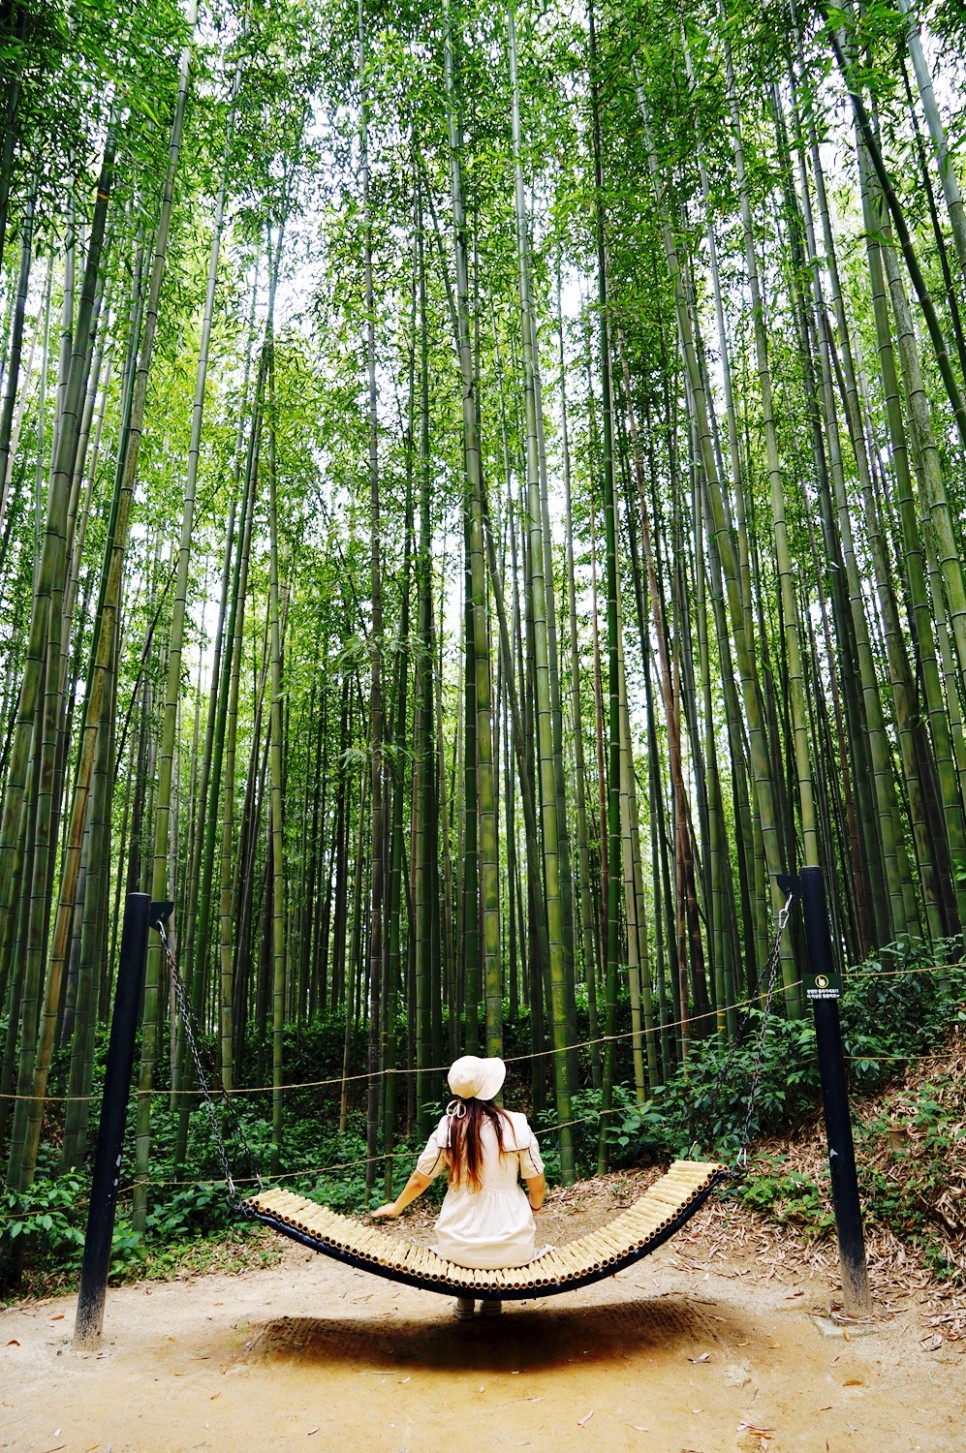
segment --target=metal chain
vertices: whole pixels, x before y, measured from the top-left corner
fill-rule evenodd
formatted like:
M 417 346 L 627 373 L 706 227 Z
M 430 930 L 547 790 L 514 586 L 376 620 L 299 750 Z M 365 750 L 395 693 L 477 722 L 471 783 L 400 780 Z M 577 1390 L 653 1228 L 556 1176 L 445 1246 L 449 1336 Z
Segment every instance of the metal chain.
M 790 894 L 778 916 L 777 930 L 769 961 L 766 967 L 768 979 L 761 1024 L 747 1105 L 746 1116 L 735 1167 L 743 1170 L 747 1164 L 747 1156 L 756 1101 L 762 1073 L 768 1025 L 781 957 L 781 943 L 791 912 L 795 896 Z
M 194 1065 L 198 1083 L 204 1099 L 218 1153 L 221 1160 L 228 1189 L 228 1201 L 236 1209 L 242 1205 L 236 1193 L 228 1156 L 214 1104 L 208 1085 L 204 1062 L 197 1042 L 196 1031 L 200 1032 L 162 922 L 158 921 L 154 925 L 159 935 L 168 966 L 179 1012 Z M 263 1189 L 263 1183 L 255 1165 L 254 1158 L 226 1089 L 215 1068 L 209 1061 L 209 1069 L 218 1082 L 221 1095 L 232 1123 L 232 1128 L 243 1146 L 253 1170 L 259 1189 Z

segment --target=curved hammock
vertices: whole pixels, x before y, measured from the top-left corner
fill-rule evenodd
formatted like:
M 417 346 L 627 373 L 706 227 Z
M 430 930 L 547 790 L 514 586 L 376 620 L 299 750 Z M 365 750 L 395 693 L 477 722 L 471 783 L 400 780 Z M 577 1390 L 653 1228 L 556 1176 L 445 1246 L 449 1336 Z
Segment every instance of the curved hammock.
M 242 1213 L 303 1245 L 366 1272 L 426 1290 L 453 1295 L 516 1300 L 554 1295 L 604 1279 L 647 1255 L 675 1234 L 701 1208 L 715 1186 L 731 1174 L 717 1162 L 676 1161 L 634 1204 L 602 1228 L 589 1232 L 521 1267 L 495 1270 L 467 1269 L 444 1259 L 429 1249 L 351 1219 L 283 1189 L 264 1190 L 242 1202 Z
M 187 1039 L 225 1173 L 231 1203 L 246 1216 L 303 1245 L 363 1271 L 418 1288 L 452 1295 L 519 1300 L 558 1294 L 604 1279 L 649 1254 L 681 1229 L 709 1197 L 714 1188 L 734 1174 L 718 1162 L 676 1161 L 633 1205 L 603 1227 L 549 1251 L 523 1267 L 492 1270 L 468 1269 L 442 1258 L 432 1250 L 351 1219 L 284 1189 L 263 1189 L 240 1204 L 236 1202 L 232 1174 L 197 1043 L 195 1021 L 161 921 L 154 924 L 161 938 Z M 778 928 L 767 967 L 768 984 L 741 1150 L 748 1146 L 770 1006 L 777 978 L 781 940 L 794 897 L 795 879 L 778 880 L 789 896 L 778 918 Z M 245 1138 L 225 1087 L 216 1076 L 225 1107 L 242 1144 Z M 719 1076 L 719 1087 L 728 1064 L 727 1059 Z

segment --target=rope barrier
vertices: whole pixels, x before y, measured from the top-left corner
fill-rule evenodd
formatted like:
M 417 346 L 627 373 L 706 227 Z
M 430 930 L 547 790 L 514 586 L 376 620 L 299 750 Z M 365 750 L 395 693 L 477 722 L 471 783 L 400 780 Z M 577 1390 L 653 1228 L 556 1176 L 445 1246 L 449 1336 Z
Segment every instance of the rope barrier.
M 310 1166 L 282 1173 L 272 1178 L 276 1182 L 320 1175 L 365 1165 L 372 1160 L 383 1161 L 412 1156 L 415 1152 L 409 1147 L 399 1150 L 381 1152 L 374 1157 L 366 1155 L 352 1160 L 316 1166 Z M 936 1058 L 941 1051 L 924 1053 L 908 1053 L 893 1055 L 844 1055 L 846 1062 L 877 1063 L 904 1063 L 925 1062 Z M 608 1110 L 598 1110 L 592 1114 L 549 1125 L 540 1125 L 538 1129 L 541 1136 L 558 1134 L 560 1130 L 596 1122 L 606 1115 L 622 1114 L 627 1106 L 615 1106 Z M 149 1187 L 178 1187 L 191 1186 L 220 1187 L 226 1184 L 224 1178 L 191 1177 L 187 1178 L 167 1178 L 148 1181 Z M 48 1213 L 43 1210 L 18 1214 L 0 1215 L 0 1222 L 23 1219 Z M 236 1185 L 256 1184 L 255 1177 L 234 1177 Z M 118 1191 L 119 1200 L 133 1189 L 133 1184 Z M 79 1208 L 87 1204 L 86 1198 L 75 1203 Z
M 412 1157 L 416 1152 L 410 1147 L 323 1165 L 309 1166 L 272 1176 L 273 1184 L 309 1178 L 364 1166 L 373 1161 L 381 1162 Z M 228 1184 L 225 1178 L 190 1177 L 180 1178 L 148 1179 L 148 1189 L 160 1190 L 183 1187 L 223 1188 Z M 556 1135 L 563 1129 L 599 1122 L 602 1117 L 625 1113 L 627 1106 L 615 1106 L 608 1110 L 599 1110 L 589 1115 L 538 1127 L 541 1136 Z M 927 1061 L 936 1058 L 937 1051 L 924 1054 L 907 1054 L 888 1056 L 845 1055 L 846 1061 L 858 1061 L 867 1063 Z M 50 1214 L 45 1207 L 32 1211 L 0 1214 L 0 1224 L 8 1224 L 14 1221 L 26 1221 Z M 236 1186 L 259 1185 L 258 1177 L 235 1176 L 232 1183 Z M 118 1191 L 119 1203 L 134 1191 L 134 1184 L 130 1183 Z M 74 1208 L 81 1209 L 89 1203 L 88 1198 L 82 1198 L 74 1204 Z
M 504 1057 L 506 1065 L 529 1062 L 599 1045 L 614 1044 L 646 1035 L 648 1032 L 659 1033 L 708 1020 L 716 1021 L 720 1015 L 752 1007 L 760 1003 L 763 995 L 756 995 L 710 1010 L 704 1014 L 653 1025 L 652 1029 L 632 1029 L 609 1035 L 600 1035 L 557 1048 L 550 1048 Z M 239 1086 L 231 1090 L 234 1099 L 273 1093 L 276 1088 L 283 1092 L 327 1088 L 369 1081 L 372 1077 L 409 1076 L 417 1074 L 416 1066 L 392 1066 L 373 1071 L 364 1071 L 351 1075 L 274 1085 Z M 911 975 L 942 973 L 966 967 L 966 959 L 947 964 L 926 965 L 874 970 L 853 969 L 848 972 L 847 980 L 901 977 Z M 203 1092 L 197 1087 L 171 1089 L 133 1090 L 132 1095 L 138 1098 L 167 1099 L 175 1097 L 203 1098 Z M 99 1093 L 84 1095 L 47 1094 L 43 1097 L 45 1103 L 62 1104 L 89 1102 L 100 1099 Z M 39 1097 L 0 1091 L 0 1101 L 34 1101 Z M 443 1074 L 451 1067 L 448 1062 L 427 1067 L 420 1072 L 426 1074 Z M 802 980 L 798 979 L 784 987 L 796 988 L 801 986 Z M 900 1055 L 896 1059 L 921 1057 Z M 866 1059 L 873 1057 L 859 1055 L 853 1058 Z
M 410 1147 L 380 1153 L 373 1157 L 367 1155 L 349 1160 L 292 1170 L 272 1177 L 273 1184 L 336 1172 L 363 1166 L 370 1162 L 412 1158 L 416 1152 Z M 189 1177 L 148 1179 L 148 1188 L 159 1189 L 191 1186 L 217 1188 L 228 1184 L 224 1178 Z M 561 1129 L 595 1122 L 603 1116 L 622 1113 L 625 1107 L 616 1105 L 609 1110 L 538 1128 L 541 1136 L 558 1134 Z M 35 1212 L 26 1212 L 21 1216 L 15 1213 L 0 1216 L 0 1221 L 25 1219 L 29 1216 L 39 1216 L 49 1213 L 42 1209 Z M 256 1177 L 234 1176 L 233 1181 L 236 1186 L 259 1184 Z M 119 1201 L 134 1189 L 134 1182 L 118 1191 Z M 87 1199 L 75 1203 L 78 1207 L 87 1204 Z
M 418 1070 L 416 1066 L 388 1066 L 375 1071 L 363 1071 L 355 1074 L 308 1081 L 286 1083 L 277 1087 L 271 1084 L 233 1088 L 230 1094 L 233 1099 L 272 1093 L 276 1090 L 289 1091 L 336 1087 L 369 1081 L 373 1077 L 403 1077 L 424 1074 L 444 1074 L 450 1069 L 450 1061 Z M 563 1046 L 503 1057 L 505 1064 L 529 1063 L 550 1056 L 567 1054 L 580 1049 L 642 1037 L 650 1031 L 632 1029 L 609 1035 L 603 1035 Z M 654 1033 L 672 1030 L 686 1023 L 691 1026 L 701 1020 L 714 1019 L 732 1009 L 738 1010 L 755 1005 L 761 996 L 756 995 L 753 999 L 742 1000 L 700 1016 L 691 1015 L 687 1020 L 676 1020 L 653 1026 Z M 132 1090 L 132 1098 L 164 1099 L 188 1096 L 203 1098 L 203 1091 L 196 1087 L 170 1089 Z M 46 1095 L 45 1102 L 62 1104 L 100 1099 L 99 1095 L 89 1094 L 84 1096 Z M 0 1099 L 35 1101 L 35 1095 L 0 1094 Z M 798 987 L 802 980 L 797 980 L 791 987 Z
M 451 1061 L 441 1064 L 419 1069 L 415 1066 L 388 1066 L 375 1071 L 363 1071 L 355 1074 L 308 1081 L 286 1083 L 276 1087 L 271 1084 L 233 1088 L 230 1093 L 233 1099 L 274 1093 L 276 1089 L 283 1092 L 334 1087 L 369 1081 L 374 1076 L 379 1078 L 414 1076 L 418 1073 L 429 1074 L 444 1074 L 449 1070 Z M 554 1048 L 503 1057 L 505 1064 L 528 1063 L 551 1056 L 568 1054 L 576 1050 L 645 1036 L 650 1031 L 642 1028 L 597 1037 Z M 692 1027 L 702 1020 L 717 1019 L 718 1014 L 750 1007 L 758 1002 L 761 996 L 756 995 L 753 999 L 742 1000 L 700 1016 L 692 1015 L 686 1020 L 669 1021 L 661 1025 L 655 1024 L 650 1032 L 659 1033 L 675 1029 L 685 1023 Z M 203 1091 L 196 1087 L 170 1089 L 132 1090 L 132 1098 L 168 1099 L 175 1097 L 190 1097 L 203 1098 Z M 90 1094 L 83 1096 L 47 1095 L 44 1102 L 62 1104 L 98 1100 L 100 1095 Z M 0 1099 L 33 1101 L 37 1096 L 0 1093 Z M 790 987 L 799 987 L 802 980 L 797 980 Z
M 373 1160 L 382 1162 L 404 1158 L 411 1158 L 415 1153 L 410 1147 L 383 1152 L 373 1157 L 368 1156 L 322 1165 L 304 1167 L 273 1176 L 273 1183 L 303 1179 L 364 1166 Z M 223 1188 L 228 1184 L 224 1178 L 189 1177 L 148 1180 L 149 1189 L 165 1189 L 191 1186 L 209 1188 Z M 560 1130 L 597 1122 L 606 1115 L 622 1114 L 627 1107 L 616 1106 L 606 1111 L 600 1110 L 589 1115 L 538 1127 L 541 1136 L 558 1134 Z M 905 1063 L 935 1059 L 937 1052 L 921 1054 L 904 1054 L 887 1056 L 845 1055 L 846 1062 L 880 1063 L 893 1062 Z M 0 1214 L 0 1224 L 37 1219 L 50 1213 L 45 1207 L 32 1211 L 5 1213 Z M 233 1177 L 235 1186 L 258 1185 L 257 1177 Z M 119 1202 L 131 1194 L 135 1186 L 131 1183 L 118 1191 Z M 82 1209 L 89 1203 L 86 1197 L 74 1203 L 73 1209 Z
M 908 966 L 895 969 L 865 969 L 858 967 L 849 970 L 846 976 L 848 980 L 863 978 L 892 977 L 907 975 L 930 973 L 945 973 L 951 970 L 962 969 L 966 968 L 966 959 L 942 964 Z
M 762 1001 L 762 993 L 710 1010 L 706 1013 L 654 1024 L 650 1031 L 646 1028 L 625 1030 L 611 1035 L 601 1035 L 560 1046 L 502 1057 L 507 1065 L 526 1063 L 599 1045 L 614 1044 L 644 1036 L 649 1032 L 662 1033 L 687 1025 L 691 1027 L 704 1021 L 716 1021 L 720 1015 L 752 1007 Z M 232 1088 L 232 1098 L 274 1093 L 276 1089 L 287 1091 L 335 1087 L 369 1081 L 372 1077 L 413 1076 L 417 1074 L 445 1074 L 451 1066 L 449 1060 L 417 1070 L 416 1066 L 388 1066 L 375 1071 L 364 1071 L 349 1075 L 283 1084 L 277 1087 L 271 1084 Z M 203 1091 L 196 1087 L 143 1090 L 133 1089 L 132 1097 L 162 1099 L 186 1096 L 203 1097 Z M 45 1102 L 62 1104 L 100 1099 L 99 1095 L 89 1094 L 84 1096 L 46 1095 Z M 37 1096 L 0 1093 L 0 1099 L 33 1101 Z M 802 980 L 798 979 L 784 987 L 796 988 L 801 986 Z

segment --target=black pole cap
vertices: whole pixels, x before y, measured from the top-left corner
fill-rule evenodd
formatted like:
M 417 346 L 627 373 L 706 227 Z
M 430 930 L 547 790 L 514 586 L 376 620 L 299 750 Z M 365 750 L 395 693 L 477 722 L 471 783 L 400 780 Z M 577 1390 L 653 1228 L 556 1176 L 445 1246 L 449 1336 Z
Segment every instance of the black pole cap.
M 175 905 L 173 901 L 160 901 L 150 903 L 150 925 L 155 928 L 164 926 L 174 910 Z

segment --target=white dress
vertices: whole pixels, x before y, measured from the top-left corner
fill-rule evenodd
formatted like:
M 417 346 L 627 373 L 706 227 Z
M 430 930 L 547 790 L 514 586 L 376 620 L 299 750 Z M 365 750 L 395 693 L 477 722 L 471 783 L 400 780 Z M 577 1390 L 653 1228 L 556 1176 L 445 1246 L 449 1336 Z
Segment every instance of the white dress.
M 535 1179 L 545 1170 L 536 1139 L 524 1113 L 506 1112 L 510 1124 L 504 1124 L 504 1153 L 500 1154 L 496 1133 L 488 1121 L 481 1126 L 482 1189 L 449 1186 L 436 1225 L 438 1254 L 458 1265 L 471 1268 L 488 1269 L 522 1266 L 534 1259 L 536 1227 L 528 1199 L 519 1179 Z M 444 1116 L 415 1165 L 419 1173 L 432 1179 L 449 1166 L 449 1117 Z

